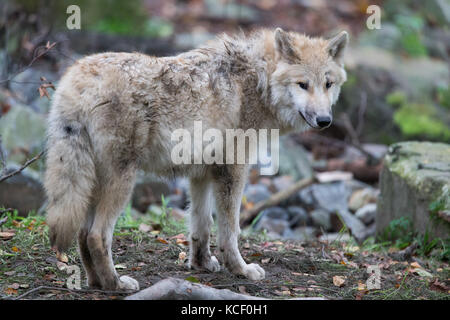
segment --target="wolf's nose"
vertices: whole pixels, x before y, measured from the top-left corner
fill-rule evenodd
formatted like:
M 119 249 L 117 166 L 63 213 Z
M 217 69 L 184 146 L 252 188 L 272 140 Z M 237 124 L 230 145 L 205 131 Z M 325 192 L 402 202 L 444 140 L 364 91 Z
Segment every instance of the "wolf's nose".
M 322 128 L 328 127 L 331 123 L 332 120 L 331 117 L 327 116 L 321 116 L 316 118 L 317 125 Z

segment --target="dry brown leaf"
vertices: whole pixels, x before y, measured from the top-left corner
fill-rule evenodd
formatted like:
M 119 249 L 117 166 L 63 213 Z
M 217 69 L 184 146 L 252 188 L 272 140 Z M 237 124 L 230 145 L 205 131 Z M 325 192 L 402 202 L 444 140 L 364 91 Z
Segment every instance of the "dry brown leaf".
M 345 278 L 340 276 L 333 276 L 333 284 L 338 287 L 340 287 L 344 286 L 345 282 Z
M 158 237 L 159 238 L 155 239 L 161 243 L 166 244 L 168 244 L 168 241 L 162 238 Z
M 0 232 L 0 238 L 3 240 L 8 240 L 12 238 L 13 236 L 14 238 L 15 233 L 11 232 Z
M 56 254 L 56 258 L 61 262 L 66 263 L 68 263 L 68 256 L 64 253 L 57 252 Z
M 5 291 L 6 294 L 9 295 L 14 295 L 18 294 L 18 290 L 11 288 L 6 288 Z
M 148 232 L 153 230 L 153 228 L 151 226 L 144 223 L 141 223 L 139 226 L 138 230 L 142 232 Z

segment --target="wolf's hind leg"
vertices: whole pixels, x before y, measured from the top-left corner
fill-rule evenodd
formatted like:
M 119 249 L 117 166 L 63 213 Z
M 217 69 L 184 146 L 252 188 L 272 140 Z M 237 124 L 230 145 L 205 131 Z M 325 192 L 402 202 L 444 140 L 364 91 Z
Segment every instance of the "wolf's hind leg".
M 78 235 L 78 241 L 80 254 L 81 258 L 85 271 L 87 275 L 87 283 L 89 287 L 94 288 L 101 288 L 101 283 L 97 275 L 88 246 L 87 241 L 87 237 L 92 226 L 94 218 L 94 209 L 90 207 L 85 224 L 82 226 Z
M 100 193 L 92 227 L 87 236 L 87 243 L 94 267 L 101 284 L 102 289 L 107 290 L 138 290 L 139 286 L 138 282 L 130 277 L 124 276 L 119 278 L 115 270 L 111 252 L 112 238 L 115 224 L 120 213 L 129 199 L 132 191 L 135 179 L 135 169 L 127 169 L 118 174 L 113 174 L 114 176 L 101 183 L 102 189 Z
M 231 272 L 237 275 L 242 275 L 252 280 L 259 280 L 265 278 L 265 271 L 257 264 L 247 264 L 242 257 L 239 251 L 238 244 L 238 240 L 240 231 L 239 220 L 240 207 L 247 174 L 247 165 L 226 165 L 217 168 L 214 172 L 213 188 L 216 201 L 218 220 L 218 240 L 220 252 L 226 268 Z
M 221 270 L 218 260 L 210 254 L 210 229 L 213 222 L 211 214 L 212 212 L 212 203 L 210 187 L 210 183 L 208 179 L 196 179 L 192 178 L 190 181 L 191 205 L 190 212 L 190 239 L 189 243 L 190 247 L 189 263 L 190 267 L 198 269 L 205 269 L 213 272 Z

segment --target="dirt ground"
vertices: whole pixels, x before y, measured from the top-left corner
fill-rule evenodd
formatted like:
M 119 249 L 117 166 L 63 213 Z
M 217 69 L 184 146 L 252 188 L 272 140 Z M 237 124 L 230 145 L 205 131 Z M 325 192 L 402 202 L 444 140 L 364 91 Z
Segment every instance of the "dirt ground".
M 240 243 L 240 248 L 245 261 L 259 263 L 266 270 L 266 278 L 261 281 L 253 281 L 233 275 L 225 270 L 215 273 L 187 269 L 188 244 L 184 227 L 171 228 L 167 231 L 148 231 L 137 223 L 116 228 L 113 246 L 114 261 L 119 274 L 131 276 L 138 280 L 142 290 L 167 277 L 175 277 L 221 289 L 225 288 L 235 292 L 273 299 L 286 299 L 296 297 L 324 297 L 330 299 L 450 299 L 450 269 L 447 262 L 413 256 L 407 261 L 394 260 L 398 250 L 376 250 L 372 247 L 359 247 L 352 243 L 337 241 L 330 243 L 317 241 L 305 243 L 269 240 L 262 234 L 242 235 Z M 68 277 L 67 267 L 73 265 L 82 266 L 75 245 L 68 253 L 65 262 L 58 261 L 48 244 L 47 227 L 42 218 L 28 218 L 22 221 L 12 219 L 0 231 L 0 298 L 5 299 L 47 299 L 56 300 L 79 299 L 98 299 L 102 300 L 121 299 L 128 294 L 117 292 L 106 292 L 90 290 L 86 285 L 84 271 L 81 271 L 81 290 L 69 290 L 66 285 Z M 368 266 L 378 266 L 380 270 L 380 289 L 370 288 Z M 212 241 L 212 251 L 216 251 L 214 235 Z

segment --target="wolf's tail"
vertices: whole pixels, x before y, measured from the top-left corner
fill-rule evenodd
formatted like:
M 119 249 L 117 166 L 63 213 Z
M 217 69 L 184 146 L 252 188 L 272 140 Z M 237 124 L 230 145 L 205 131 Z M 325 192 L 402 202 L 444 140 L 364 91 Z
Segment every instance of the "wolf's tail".
M 47 169 L 44 183 L 48 198 L 47 221 L 51 246 L 60 252 L 64 252 L 71 246 L 73 239 L 82 225 L 86 220 L 96 178 L 94 158 L 90 138 L 85 126 L 77 121 L 58 120 L 57 117 L 51 117 L 49 125 L 47 159 Z

